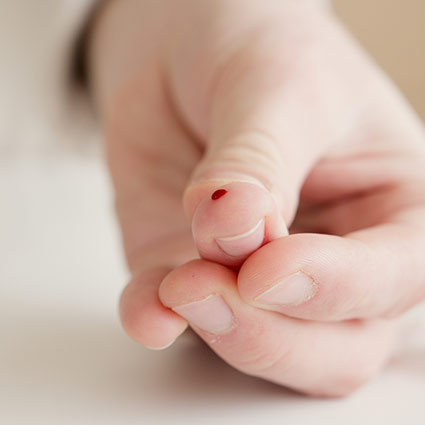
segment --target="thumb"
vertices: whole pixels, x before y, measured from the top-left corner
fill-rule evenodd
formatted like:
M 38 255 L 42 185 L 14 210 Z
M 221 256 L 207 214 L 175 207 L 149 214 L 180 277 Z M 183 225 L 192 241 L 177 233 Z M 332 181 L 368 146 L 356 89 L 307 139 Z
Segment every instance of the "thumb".
M 209 107 L 207 145 L 205 155 L 196 168 L 184 196 L 185 209 L 192 222 L 193 236 L 202 257 L 229 266 L 239 266 L 249 254 L 271 240 L 285 236 L 297 209 L 299 193 L 304 179 L 324 149 L 326 141 L 314 103 L 319 96 L 310 99 L 308 82 L 300 80 L 295 69 L 288 70 L 282 60 L 271 59 L 266 68 L 263 50 L 234 60 L 221 76 L 215 86 Z

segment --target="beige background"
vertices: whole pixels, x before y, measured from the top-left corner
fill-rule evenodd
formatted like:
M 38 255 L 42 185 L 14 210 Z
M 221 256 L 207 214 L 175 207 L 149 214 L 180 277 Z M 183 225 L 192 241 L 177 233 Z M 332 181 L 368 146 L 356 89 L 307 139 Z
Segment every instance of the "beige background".
M 390 75 L 404 92 L 421 116 L 425 120 L 425 0 L 333 0 L 334 7 L 337 13 L 356 37 L 369 51 L 375 57 L 377 61 Z

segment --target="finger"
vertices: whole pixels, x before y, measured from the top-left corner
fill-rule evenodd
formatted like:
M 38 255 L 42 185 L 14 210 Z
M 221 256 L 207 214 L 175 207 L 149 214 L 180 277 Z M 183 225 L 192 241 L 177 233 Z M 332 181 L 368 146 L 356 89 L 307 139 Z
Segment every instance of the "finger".
M 279 312 L 292 317 L 323 321 L 398 315 L 425 299 L 425 274 L 423 266 L 423 253 L 425 249 L 424 208 L 413 208 L 408 212 L 398 213 L 391 222 L 349 234 L 345 237 L 313 234 L 297 234 L 272 242 L 255 253 L 245 262 L 239 274 L 238 281 L 239 292 L 245 301 L 257 307 Z
M 208 108 L 208 116 L 199 118 L 199 122 L 208 122 L 207 143 L 205 156 L 196 168 L 185 193 L 184 204 L 189 217 L 193 219 L 192 228 L 199 252 L 205 258 L 229 265 L 240 265 L 249 254 L 269 240 L 284 236 L 296 210 L 300 189 L 306 176 L 326 148 L 335 136 L 326 123 L 325 115 L 320 120 L 315 111 L 320 110 L 332 111 L 333 122 L 344 122 L 334 100 L 330 100 L 329 92 L 316 95 L 321 86 L 319 77 L 307 81 L 298 77 L 304 63 L 311 61 L 310 50 L 294 64 L 283 61 L 281 47 L 273 34 L 259 41 L 240 51 L 217 78 Z M 215 202 L 210 198 L 218 193 L 227 193 Z M 224 238 L 225 244 L 220 243 Z
M 218 189 L 213 191 L 211 196 L 207 196 L 198 206 L 192 220 L 192 232 L 201 256 L 217 262 L 237 267 L 249 254 L 268 242 L 287 234 L 287 230 L 276 204 L 264 188 L 259 185 L 243 182 L 233 183 L 221 185 Z
M 133 277 L 121 296 L 120 313 L 123 327 L 132 338 L 150 348 L 159 349 L 167 347 L 183 332 L 188 324 L 182 318 L 164 307 L 159 301 L 157 292 L 161 280 L 170 269 L 197 256 L 190 229 L 181 204 L 181 198 L 192 168 L 200 153 L 177 119 L 160 82 L 159 74 L 155 68 L 148 71 L 144 68 L 137 71 L 141 73 L 136 80 L 130 79 L 105 112 L 105 128 L 108 159 L 114 185 L 117 211 L 120 222 L 127 262 Z M 175 155 L 176 149 L 181 155 Z
M 302 321 L 278 315 L 274 313 L 255 308 L 243 302 L 236 289 L 236 274 L 221 265 L 197 259 L 173 271 L 164 279 L 159 292 L 161 301 L 167 306 L 187 319 L 192 327 L 210 346 L 217 354 L 234 367 L 246 373 L 266 379 L 306 393 L 318 395 L 337 396 L 348 394 L 373 376 L 384 364 L 390 350 L 392 336 L 391 325 L 385 321 L 357 321 L 334 324 Z
M 411 191 L 400 191 L 400 182 L 393 186 L 389 183 L 376 190 L 372 190 L 331 202 L 300 208 L 294 221 L 291 227 L 291 233 L 322 233 L 343 236 L 356 231 L 374 226 L 387 221 L 394 211 L 403 209 L 410 203 Z
M 199 158 L 199 152 L 190 138 L 177 119 L 160 83 L 155 69 L 149 75 L 142 74 L 142 84 L 129 84 L 115 101 L 105 120 L 106 151 L 115 191 L 115 199 L 117 212 L 120 223 L 127 260 L 132 272 L 140 265 L 140 251 L 144 255 L 153 249 L 145 249 L 150 245 L 158 245 L 158 242 L 178 237 L 187 231 L 190 235 L 190 227 L 181 205 L 181 198 L 190 176 L 191 171 Z M 170 258 L 164 258 L 168 265 Z M 180 153 L 176 157 L 176 150 Z
M 158 289 L 162 280 L 170 270 L 163 268 L 156 268 L 141 273 L 137 278 L 133 278 L 124 290 L 120 300 L 120 316 L 123 328 L 133 339 L 149 348 L 158 350 L 166 348 L 172 344 L 181 333 L 183 333 L 187 326 L 187 322 L 175 313 L 163 306 L 158 297 Z

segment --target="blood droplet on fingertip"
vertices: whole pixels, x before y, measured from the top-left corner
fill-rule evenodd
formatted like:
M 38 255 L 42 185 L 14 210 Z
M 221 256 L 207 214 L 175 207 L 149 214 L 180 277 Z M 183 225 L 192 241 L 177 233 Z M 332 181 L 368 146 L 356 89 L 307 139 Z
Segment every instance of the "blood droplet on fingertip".
M 223 189 L 219 189 L 214 192 L 211 197 L 212 200 L 217 200 L 223 196 L 227 193 L 227 190 Z

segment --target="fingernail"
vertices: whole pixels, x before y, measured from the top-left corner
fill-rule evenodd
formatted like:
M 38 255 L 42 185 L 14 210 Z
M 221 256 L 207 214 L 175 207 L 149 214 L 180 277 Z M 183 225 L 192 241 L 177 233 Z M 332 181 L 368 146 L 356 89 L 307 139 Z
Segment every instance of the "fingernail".
M 260 295 L 254 300 L 262 303 L 272 305 L 294 306 L 299 305 L 307 301 L 313 297 L 317 290 L 317 285 L 310 276 L 303 272 L 296 272 L 275 285 Z
M 191 324 L 200 329 L 213 334 L 222 334 L 228 332 L 234 325 L 233 315 L 232 312 L 224 300 L 220 295 L 212 295 L 202 300 L 182 305 L 173 308 L 174 311 L 184 318 Z
M 174 340 L 169 343 L 165 345 L 157 347 L 153 347 L 145 344 L 143 344 L 145 348 L 150 349 L 148 350 L 159 351 L 164 350 L 168 348 L 174 344 L 175 342 L 175 340 Z
M 249 254 L 259 248 L 262 244 L 264 240 L 265 224 L 265 220 L 263 217 L 255 226 L 246 232 L 236 235 L 225 237 L 216 238 L 216 241 L 219 247 L 226 253 L 231 256 L 237 257 Z

